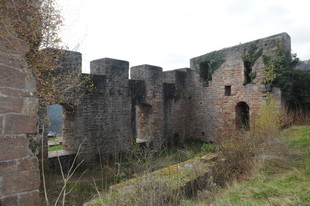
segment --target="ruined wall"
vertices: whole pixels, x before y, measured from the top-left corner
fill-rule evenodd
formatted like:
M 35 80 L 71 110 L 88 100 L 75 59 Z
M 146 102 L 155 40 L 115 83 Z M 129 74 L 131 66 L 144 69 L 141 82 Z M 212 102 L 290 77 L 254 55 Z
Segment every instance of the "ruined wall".
M 280 47 L 290 52 L 290 37 L 284 33 L 255 41 L 220 50 L 223 55 L 223 62 L 214 72 L 209 81 L 204 80 L 194 68 L 208 65 L 203 56 L 191 59 L 191 69 L 187 68 L 163 72 L 161 67 L 149 65 L 135 66 L 131 68 L 131 79 L 128 79 L 129 62 L 125 61 L 106 58 L 96 60 L 91 62 L 91 75 L 83 74 L 90 77 L 95 86 L 94 90 L 85 94 L 77 105 L 74 100 L 62 103 L 64 111 L 63 119 L 64 149 L 75 152 L 82 143 L 80 158 L 90 162 L 98 161 L 98 156 L 116 155 L 129 151 L 133 142 L 140 143 L 144 142 L 157 148 L 166 144 L 171 145 L 182 144 L 186 138 L 196 138 L 205 141 L 217 141 L 224 138 L 231 138 L 243 123 L 247 126 L 243 116 L 249 116 L 250 127 L 257 111 L 264 100 L 266 89 L 262 83 L 264 66 L 261 56 L 253 64 L 252 70 L 256 75 L 252 82 L 245 84 L 246 77 L 243 56 L 254 43 L 258 49 L 262 48 L 262 53 L 271 55 Z M 273 88 L 273 92 L 277 100 L 277 105 L 281 104 L 281 93 L 279 89 Z M 72 60 L 74 62 L 81 61 L 80 57 Z
M 190 119 L 191 111 L 191 96 L 189 88 L 190 88 L 189 69 L 185 68 L 171 71 L 167 71 L 163 73 L 164 83 L 164 131 L 165 137 L 168 141 L 170 140 L 169 144 L 175 145 L 179 145 L 183 143 L 185 139 L 189 137 L 188 129 Z
M 138 105 L 137 110 L 138 114 L 138 118 L 137 139 L 142 139 L 147 141 L 152 140 L 155 147 L 160 147 L 164 142 L 164 114 L 163 91 L 163 85 L 162 68 L 156 66 L 146 65 L 139 65 L 131 68 L 131 78 L 134 80 L 141 80 L 145 81 L 146 93 L 145 98 L 143 104 Z
M 128 77 L 129 63 L 124 61 L 106 58 L 102 59 L 91 61 L 91 74 L 90 78 L 94 85 L 94 89 L 82 97 L 79 102 L 72 111 L 64 110 L 63 122 L 64 150 L 76 151 L 81 144 L 81 150 L 79 155 L 79 159 L 83 159 L 89 162 L 97 161 L 100 155 L 105 157 L 111 155 L 117 155 L 130 149 L 133 141 L 131 123 L 131 106 L 130 102 Z
M 0 100 L 1 104 L 0 109 L 0 205 L 39 205 L 39 197 L 40 173 L 37 159 L 30 149 L 35 149 L 35 146 L 30 144 L 28 135 L 36 133 L 37 116 L 38 106 L 38 100 L 34 95 L 36 90 L 34 81 L 29 71 L 24 55 L 28 52 L 28 48 L 26 44 L 18 39 L 7 36 L 0 36 Z
M 257 47 L 263 49 L 263 54 L 273 54 L 278 48 L 282 48 L 287 51 L 290 51 L 290 37 L 285 33 L 277 35 L 273 36 L 221 50 L 225 61 L 212 75 L 212 80 L 207 83 L 200 78 L 198 81 L 195 81 L 192 93 L 193 97 L 193 109 L 191 129 L 191 133 L 194 137 L 209 141 L 215 141 L 224 138 L 228 138 L 232 136 L 236 130 L 236 107 L 239 102 L 244 102 L 249 106 L 250 124 L 253 120 L 260 106 L 264 100 L 265 87 L 261 82 L 263 78 L 264 64 L 260 56 L 253 66 L 253 71 L 257 74 L 252 83 L 244 84 L 245 80 L 244 69 L 245 71 L 244 63 L 242 57 L 246 49 L 247 51 L 252 44 L 257 44 Z M 281 105 L 281 91 L 275 87 L 272 92 L 274 93 L 277 100 L 277 104 Z M 195 68 L 201 64 L 200 57 L 191 59 L 191 68 Z M 231 94 L 228 96 L 225 95 L 225 86 L 231 86 Z

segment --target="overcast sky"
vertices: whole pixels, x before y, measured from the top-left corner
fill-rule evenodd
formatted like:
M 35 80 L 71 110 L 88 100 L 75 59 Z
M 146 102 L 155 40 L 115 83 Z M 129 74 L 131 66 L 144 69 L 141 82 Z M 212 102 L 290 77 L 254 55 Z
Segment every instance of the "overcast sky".
M 291 36 L 292 46 L 292 51 L 298 55 L 302 60 L 310 59 L 310 0 L 181 0 L 58 0 L 65 20 L 62 35 L 63 41 L 73 50 L 77 50 L 83 54 L 83 71 L 89 71 L 89 61 L 97 59 L 107 57 L 129 61 L 130 67 L 142 64 L 149 64 L 159 66 L 166 70 L 189 67 L 189 59 L 212 51 L 280 33 L 285 31 Z

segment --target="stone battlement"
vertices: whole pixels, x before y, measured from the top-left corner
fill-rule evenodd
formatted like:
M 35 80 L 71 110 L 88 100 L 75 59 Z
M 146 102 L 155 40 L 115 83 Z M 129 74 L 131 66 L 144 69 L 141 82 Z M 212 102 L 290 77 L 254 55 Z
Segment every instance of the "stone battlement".
M 196 138 L 205 141 L 218 141 L 224 138 L 228 138 L 241 128 L 249 128 L 253 117 L 264 100 L 265 89 L 262 84 L 264 65 L 260 55 L 252 64 L 251 68 L 247 68 L 245 57 L 259 51 L 263 54 L 273 54 L 278 47 L 290 52 L 290 37 L 285 33 L 280 34 L 216 51 L 190 59 L 190 68 L 186 68 L 163 72 L 161 67 L 150 65 L 141 65 L 130 68 L 131 79 L 129 79 L 129 62 L 121 60 L 106 58 L 95 60 L 90 63 L 90 74 L 82 74 L 89 76 L 94 85 L 95 89 L 82 97 L 79 104 L 74 105 L 74 111 L 63 109 L 63 123 L 64 149 L 75 151 L 85 138 L 80 154 L 81 158 L 91 162 L 97 159 L 99 155 L 117 155 L 130 150 L 134 141 L 147 142 L 154 147 L 160 147 L 164 145 L 182 144 L 186 138 Z M 73 52 L 73 62 L 79 66 L 82 59 Z M 273 91 L 277 99 L 281 100 L 281 92 L 274 87 Z M 70 65 L 68 56 L 63 64 Z M 72 100 L 67 104 L 72 104 Z

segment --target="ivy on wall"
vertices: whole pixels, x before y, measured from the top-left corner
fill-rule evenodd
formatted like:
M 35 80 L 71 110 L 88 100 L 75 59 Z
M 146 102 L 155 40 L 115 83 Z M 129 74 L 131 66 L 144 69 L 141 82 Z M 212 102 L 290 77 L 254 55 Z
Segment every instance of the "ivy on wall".
M 258 45 L 257 47 L 258 41 L 256 41 L 247 48 L 244 49 L 243 55 L 242 57 L 244 65 L 244 75 L 245 79 L 244 81 L 244 85 L 251 83 L 253 83 L 253 81 L 256 77 L 256 74 L 252 69 L 257 59 L 262 56 L 263 51 L 262 47 L 261 49 L 258 49 Z
M 216 69 L 218 69 L 224 62 L 225 61 L 223 51 L 214 51 L 212 52 L 211 52 L 196 58 L 193 60 L 194 66 L 195 71 L 199 73 L 200 77 L 205 81 L 207 82 L 212 80 L 212 76 Z
M 296 54 L 291 54 L 282 50 L 278 48 L 275 55 L 272 56 L 268 55 L 263 55 L 263 61 L 265 65 L 264 76 L 265 77 L 262 83 L 271 87 L 276 86 L 280 88 L 285 99 L 289 106 L 293 106 L 300 105 L 310 104 L 310 70 L 296 70 L 295 67 L 300 63 L 299 59 Z

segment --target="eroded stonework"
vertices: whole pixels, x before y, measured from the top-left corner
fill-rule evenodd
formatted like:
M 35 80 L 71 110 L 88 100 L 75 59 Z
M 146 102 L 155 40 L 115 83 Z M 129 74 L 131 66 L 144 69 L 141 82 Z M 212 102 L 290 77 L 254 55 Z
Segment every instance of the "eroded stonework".
M 144 142 L 156 148 L 166 144 L 182 144 L 186 138 L 194 138 L 206 141 L 218 141 L 224 138 L 231 138 L 240 127 L 251 128 L 252 121 L 260 106 L 264 101 L 264 95 L 268 89 L 261 83 L 264 77 L 264 64 L 261 56 L 253 63 L 251 70 L 245 73 L 246 67 L 244 59 L 245 52 L 249 50 L 255 44 L 262 54 L 273 55 L 278 48 L 290 52 L 290 37 L 285 33 L 280 34 L 216 51 L 221 53 L 223 60 L 218 68 L 206 79 L 201 77 L 196 70 L 208 66 L 210 62 L 201 56 L 190 59 L 190 68 L 186 68 L 163 72 L 161 67 L 149 65 L 143 65 L 132 67 L 130 71 L 131 78 L 129 80 L 129 63 L 125 61 L 107 58 L 95 60 L 90 63 L 91 74 L 82 74 L 89 76 L 96 88 L 82 97 L 78 104 L 73 101 L 61 102 L 63 106 L 63 122 L 64 150 L 76 151 L 81 144 L 80 158 L 90 162 L 97 161 L 99 156 L 112 156 L 128 152 L 132 147 L 134 142 Z M 69 56 L 64 64 L 68 65 L 81 65 L 81 55 L 75 52 L 71 54 L 74 58 L 70 64 L 70 51 L 64 53 Z M 281 105 L 281 91 L 274 87 L 271 92 L 275 95 L 278 105 Z M 246 82 L 249 77 L 251 72 L 251 82 Z M 65 65 L 61 70 L 67 70 Z
M 38 160 L 32 152 L 29 137 L 29 135 L 37 133 L 37 123 L 38 99 L 34 94 L 36 90 L 35 84 L 32 76 L 28 68 L 25 56 L 29 49 L 26 43 L 18 39 L 11 36 L 3 36 L 0 36 L 0 100 L 1 104 L 0 109 L 0 205 L 4 206 L 8 205 L 12 206 L 17 205 L 39 205 L 39 197 L 40 175 L 39 164 Z

